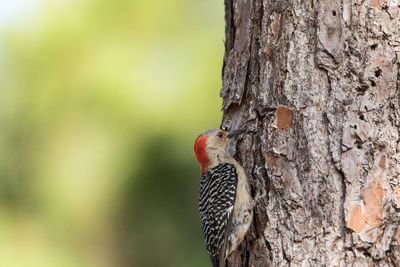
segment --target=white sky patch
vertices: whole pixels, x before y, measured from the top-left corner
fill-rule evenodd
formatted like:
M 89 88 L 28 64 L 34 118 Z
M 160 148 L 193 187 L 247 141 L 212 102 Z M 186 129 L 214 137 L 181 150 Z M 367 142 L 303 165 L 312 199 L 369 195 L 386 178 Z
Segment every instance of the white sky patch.
M 3 69 L 4 52 L 5 53 L 3 45 L 3 31 L 9 28 L 23 24 L 28 24 L 29 20 L 32 16 L 38 9 L 38 5 L 40 0 L 0 0 L 0 76 Z
M 39 1 L 37 0 L 0 0 L 0 30 L 13 25 L 26 22 L 27 17 L 29 17 L 33 13 L 36 8 Z

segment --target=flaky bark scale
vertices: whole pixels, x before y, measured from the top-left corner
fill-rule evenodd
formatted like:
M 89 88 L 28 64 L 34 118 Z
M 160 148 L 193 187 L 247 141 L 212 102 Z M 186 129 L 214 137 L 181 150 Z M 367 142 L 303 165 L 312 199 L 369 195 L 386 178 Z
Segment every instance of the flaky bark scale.
M 226 36 L 222 91 L 224 116 L 222 126 L 231 129 L 246 129 L 249 133 L 238 142 L 236 156 L 248 174 L 253 190 L 258 191 L 261 184 L 256 181 L 262 176 L 266 181 L 268 194 L 256 207 L 253 224 L 240 249 L 231 255 L 227 266 L 353 266 L 400 266 L 400 165 L 399 142 L 400 118 L 399 99 L 400 0 L 333 0 L 329 1 L 259 0 L 225 0 Z

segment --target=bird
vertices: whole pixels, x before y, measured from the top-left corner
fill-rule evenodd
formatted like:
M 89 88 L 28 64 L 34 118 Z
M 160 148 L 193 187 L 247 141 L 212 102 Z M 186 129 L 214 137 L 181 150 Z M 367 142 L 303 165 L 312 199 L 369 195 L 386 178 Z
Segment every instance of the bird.
M 210 257 L 213 267 L 224 267 L 226 259 L 238 246 L 243 240 L 251 224 L 253 217 L 253 210 L 257 200 L 252 198 L 251 191 L 246 173 L 242 166 L 233 158 L 226 153 L 226 146 L 236 137 L 244 133 L 243 130 L 226 131 L 218 128 L 213 128 L 202 133 L 195 139 L 194 151 L 201 168 L 200 188 L 199 197 L 199 207 L 201 226 L 204 237 L 206 248 Z M 263 196 L 258 195 L 257 199 L 264 196 L 265 191 Z

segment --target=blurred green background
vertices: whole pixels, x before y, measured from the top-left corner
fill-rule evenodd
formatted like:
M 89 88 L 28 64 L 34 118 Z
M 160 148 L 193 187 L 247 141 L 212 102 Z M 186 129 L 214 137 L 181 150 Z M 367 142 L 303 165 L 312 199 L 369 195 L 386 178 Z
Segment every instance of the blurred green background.
M 220 97 L 224 28 L 223 1 L 203 0 L 0 0 L 0 266 L 14 267 L 121 266 L 209 266 L 210 262 L 204 246 L 197 209 L 199 170 L 193 151 L 194 138 L 202 131 L 219 126 L 222 115 Z

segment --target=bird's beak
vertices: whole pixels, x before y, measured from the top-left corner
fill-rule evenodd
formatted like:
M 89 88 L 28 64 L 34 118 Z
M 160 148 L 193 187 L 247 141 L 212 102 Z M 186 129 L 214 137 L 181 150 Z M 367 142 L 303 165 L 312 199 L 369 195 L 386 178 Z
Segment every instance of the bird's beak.
M 232 130 L 231 132 L 230 130 L 226 136 L 227 138 L 232 139 L 237 136 L 245 132 L 244 130 Z

